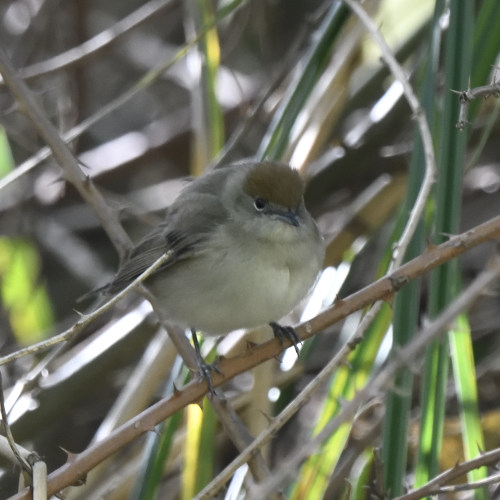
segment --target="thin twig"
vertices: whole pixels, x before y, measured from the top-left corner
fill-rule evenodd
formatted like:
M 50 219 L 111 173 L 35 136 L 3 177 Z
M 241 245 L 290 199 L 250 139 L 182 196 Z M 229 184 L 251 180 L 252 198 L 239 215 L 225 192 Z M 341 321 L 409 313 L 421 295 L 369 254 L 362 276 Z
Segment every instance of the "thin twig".
M 55 336 L 36 344 L 32 345 L 0 358 L 0 366 L 8 363 L 27 355 L 37 353 L 48 349 L 53 346 L 71 339 L 101 315 L 107 311 L 131 291 L 137 287 L 171 257 L 171 253 L 167 252 L 155 261 L 152 265 L 125 288 L 100 307 L 88 314 L 82 315 L 80 319 L 71 327 L 65 331 Z
M 172 8 L 178 4 L 180 0 L 150 0 L 127 16 L 114 24 L 109 28 L 103 31 L 81 44 L 53 57 L 18 70 L 20 77 L 27 81 L 34 78 L 50 74 L 57 71 L 68 68 L 76 64 L 81 63 L 87 59 L 99 53 L 104 49 L 115 43 L 122 37 L 146 22 L 155 19 L 158 14 L 167 7 Z M 5 84 L 4 80 L 0 78 L 0 86 Z
M 188 51 L 197 44 L 200 39 L 211 26 L 209 24 L 205 29 L 183 45 L 175 55 L 148 72 L 143 76 L 131 87 L 115 99 L 104 105 L 95 113 L 62 135 L 63 142 L 69 144 L 100 121 L 127 103 L 140 92 L 147 88 L 164 75 L 164 73 L 185 57 Z M 0 191 L 26 174 L 52 155 L 51 149 L 47 146 L 42 148 L 31 157 L 26 160 L 14 170 L 5 176 L 0 181 Z M 215 23 L 221 20 L 218 18 Z
M 463 130 L 467 122 L 468 108 L 470 102 L 478 97 L 487 98 L 492 96 L 496 98 L 500 97 L 500 81 L 493 81 L 491 84 L 468 89 L 464 91 L 458 91 L 452 90 L 452 92 L 457 93 L 459 97 L 460 104 L 459 119 L 456 125 L 456 129 Z
M 441 487 L 437 493 L 444 493 L 462 491 L 466 491 L 481 488 L 491 484 L 500 483 L 500 474 L 495 474 L 479 480 L 472 482 Z
M 7 440 L 12 452 L 21 466 L 24 471 L 30 475 L 32 474 L 32 469 L 27 459 L 19 451 L 14 439 L 8 422 L 8 418 L 7 413 L 5 408 L 5 404 L 3 390 L 3 384 L 1 370 L 0 372 L 0 411 Z
M 18 461 L 12 450 L 8 440 L 4 435 L 0 435 L 0 455 L 8 460 L 13 463 L 17 465 Z M 29 459 L 32 454 L 30 451 L 17 444 L 16 445 L 17 450 L 24 460 L 27 460 L 29 464 Z
M 458 464 L 435 477 L 427 483 L 419 488 L 393 499 L 394 500 L 416 500 L 431 495 L 435 495 L 440 492 L 445 484 L 478 468 L 496 463 L 500 460 L 500 447 L 492 450 L 482 453 L 476 458 Z M 474 483 L 469 483 L 475 485 L 483 481 L 491 479 L 487 478 Z M 494 476 L 496 480 L 491 482 L 499 482 L 499 474 Z
M 404 94 L 419 128 L 426 161 L 425 174 L 419 193 L 410 213 L 409 218 L 402 235 L 394 249 L 392 262 L 389 268 L 389 272 L 399 266 L 403 260 L 407 248 L 416 229 L 437 176 L 437 170 L 433 142 L 426 116 L 404 70 L 399 63 L 375 24 L 357 0 L 343 0 L 358 17 L 378 46 L 383 58 L 395 79 L 401 84 Z
M 198 41 L 202 34 L 202 33 L 188 42 L 172 57 L 148 72 L 143 76 L 131 87 L 115 99 L 104 105 L 95 113 L 62 135 L 63 142 L 69 144 L 100 121 L 127 103 L 140 92 L 144 90 L 156 81 L 168 70 L 178 62 L 184 58 L 186 54 Z M 53 154 L 49 147 L 43 147 L 36 153 L 25 161 L 14 170 L 0 180 L 0 191 L 30 171 Z
M 294 37 L 293 46 L 289 49 L 275 75 L 271 83 L 264 90 L 247 111 L 244 117 L 216 157 L 207 167 L 207 171 L 217 168 L 223 164 L 239 142 L 248 132 L 255 118 L 261 111 L 271 95 L 282 81 L 290 70 L 291 65 L 295 62 L 300 49 L 309 34 L 307 27 L 303 27 L 299 33 Z
M 210 399 L 210 403 L 214 409 L 226 433 L 233 443 L 240 454 L 244 452 L 252 439 L 251 435 L 243 422 L 227 400 L 224 399 L 216 389 L 214 397 Z M 249 456 L 246 461 L 249 465 L 249 467 L 256 482 L 261 482 L 266 480 L 271 476 L 271 472 L 259 450 L 255 449 L 254 453 Z M 283 500 L 285 497 L 279 492 L 274 492 L 269 495 L 269 500 Z
M 22 79 L 16 73 L 4 50 L 0 46 L 0 71 L 8 88 L 17 101 L 20 108 L 31 120 L 40 135 L 49 146 L 54 156 L 62 170 L 65 178 L 76 188 L 82 197 L 94 211 L 101 222 L 104 229 L 110 238 L 121 257 L 125 255 L 126 250 L 130 248 L 130 240 L 119 221 L 117 213 L 110 208 L 104 198 L 91 181 L 84 173 L 80 167 L 79 163 L 39 105 L 34 96 Z

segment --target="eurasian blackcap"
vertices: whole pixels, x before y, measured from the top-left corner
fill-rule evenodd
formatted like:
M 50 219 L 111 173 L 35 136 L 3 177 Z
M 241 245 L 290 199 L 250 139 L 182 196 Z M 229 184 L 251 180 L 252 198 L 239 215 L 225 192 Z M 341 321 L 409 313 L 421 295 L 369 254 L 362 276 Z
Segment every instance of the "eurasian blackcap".
M 182 326 L 197 329 L 206 335 L 222 335 L 236 329 L 254 327 L 269 323 L 277 333 L 275 322 L 289 312 L 305 295 L 314 283 L 324 259 L 324 245 L 316 224 L 305 208 L 303 199 L 304 185 L 299 173 L 287 165 L 274 162 L 244 161 L 215 170 L 201 176 L 188 184 L 168 210 L 165 220 L 137 245 L 114 279 L 105 289 L 107 293 L 114 293 L 122 289 L 146 269 L 165 252 L 171 251 L 171 259 L 145 282 L 167 317 Z

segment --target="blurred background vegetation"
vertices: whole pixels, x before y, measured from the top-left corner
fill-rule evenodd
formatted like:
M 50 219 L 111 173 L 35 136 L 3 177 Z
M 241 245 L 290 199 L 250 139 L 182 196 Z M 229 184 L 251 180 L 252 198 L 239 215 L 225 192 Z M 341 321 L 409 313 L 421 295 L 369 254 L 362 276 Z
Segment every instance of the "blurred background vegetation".
M 386 272 L 394 244 L 410 215 L 426 166 L 414 120 L 400 86 L 383 63 L 377 45 L 345 4 L 331 0 L 196 0 L 106 1 L 14 0 L 0 3 L 0 44 L 81 163 L 81 167 L 106 198 L 135 242 L 157 222 L 182 186 L 184 177 L 246 156 L 286 160 L 301 171 L 307 183 L 306 201 L 328 242 L 327 270 L 310 300 L 287 318 L 293 323 L 372 282 Z M 500 446 L 499 301 L 493 289 L 462 315 L 456 327 L 380 394 L 375 394 L 361 406 L 355 419 L 339 427 L 282 486 L 285 497 L 298 499 L 394 497 L 423 484 L 444 469 Z M 495 96 L 471 102 L 464 131 L 457 130 L 460 105 L 455 91 L 494 83 L 500 44 L 500 5 L 497 0 L 372 0 L 363 4 L 406 72 L 430 123 L 438 166 L 438 178 L 407 254 L 408 259 L 424 252 L 426 248 L 500 213 L 499 103 Z M 0 88 L 0 345 L 2 356 L 61 331 L 77 321 L 78 297 L 105 283 L 118 267 L 118 256 L 95 215 L 66 178 L 32 125 L 2 81 Z M 56 357 L 28 356 L 2 368 L 3 388 L 15 441 L 39 453 L 52 471 L 66 462 L 66 451 L 79 452 L 183 382 L 187 375 L 172 351 L 164 348 L 166 338 L 148 304 L 130 299 L 102 318 Z M 383 307 L 358 347 L 263 450 L 271 471 L 295 454 L 354 396 L 422 326 L 441 311 L 488 263 L 494 252 L 494 243 L 483 245 L 404 288 L 393 303 Z M 69 489 L 64 498 L 133 498 L 190 499 L 238 453 L 205 399 L 202 413 L 196 404 L 168 420 L 157 432 L 134 441 L 90 474 L 85 485 Z M 357 327 L 362 313 L 356 313 L 306 342 L 299 359 L 287 352 L 281 364 L 274 360 L 236 378 L 224 388 L 225 396 L 254 436 L 315 377 Z M 4 457 L 0 461 L 0 496 L 5 499 L 16 491 L 19 470 Z M 253 486 L 248 471 L 232 479 L 233 498 L 245 498 Z M 228 357 L 246 348 L 238 335 L 226 337 L 217 350 Z M 442 497 L 495 498 L 496 484 Z M 491 474 L 485 467 L 459 480 L 472 482 Z M 267 338 L 259 333 L 246 336 L 258 341 Z

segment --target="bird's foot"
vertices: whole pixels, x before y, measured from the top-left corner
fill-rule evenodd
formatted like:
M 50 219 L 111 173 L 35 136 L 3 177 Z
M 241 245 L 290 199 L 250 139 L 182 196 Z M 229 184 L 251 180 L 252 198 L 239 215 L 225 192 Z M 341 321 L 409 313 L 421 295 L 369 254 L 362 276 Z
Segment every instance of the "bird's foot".
M 292 343 L 298 357 L 300 352 L 297 346 L 301 341 L 296 331 L 293 327 L 289 326 L 284 326 L 274 322 L 269 323 L 269 325 L 272 329 L 274 336 L 279 339 L 279 340 L 283 346 L 286 338 Z
M 213 385 L 212 378 L 212 373 L 215 372 L 222 375 L 222 372 L 218 368 L 215 363 L 211 364 L 207 363 L 203 358 L 201 354 L 199 343 L 197 337 L 196 332 L 192 330 L 193 341 L 196 353 L 198 369 L 198 373 L 202 380 L 207 382 L 210 394 L 213 397 L 215 394 L 215 389 Z
M 215 363 L 211 364 L 204 361 L 200 356 L 198 359 L 198 372 L 200 377 L 207 382 L 210 394 L 212 397 L 216 394 L 215 391 L 212 380 L 212 373 L 215 372 L 222 375 L 222 373 L 217 367 Z

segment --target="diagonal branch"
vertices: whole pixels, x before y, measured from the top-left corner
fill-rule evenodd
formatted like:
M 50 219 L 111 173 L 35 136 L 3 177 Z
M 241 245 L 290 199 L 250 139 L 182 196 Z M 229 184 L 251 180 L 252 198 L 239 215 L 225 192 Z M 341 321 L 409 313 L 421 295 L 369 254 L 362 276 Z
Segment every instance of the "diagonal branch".
M 418 125 L 425 157 L 425 173 L 419 193 L 411 212 L 408 221 L 393 253 L 393 259 L 390 267 L 390 271 L 394 270 L 402 262 L 409 244 L 423 213 L 433 185 L 437 176 L 437 169 L 433 142 L 427 118 L 406 74 L 373 21 L 358 1 L 354 0 L 343 0 L 356 15 L 370 34 L 373 40 L 378 46 L 384 60 L 388 66 L 393 76 L 401 86 L 408 104 Z
M 81 169 L 79 163 L 39 105 L 33 94 L 24 82 L 17 74 L 2 47 L 0 47 L 0 72 L 3 76 L 5 82 L 18 104 L 20 109 L 30 118 L 38 132 L 51 149 L 54 156 L 63 171 L 64 176 L 77 190 L 85 201 L 91 206 L 121 257 L 123 257 L 131 245 L 130 241 L 119 221 L 117 213 L 110 208 L 101 194 L 92 182 Z
M 390 387 L 395 377 L 399 371 L 407 366 L 424 353 L 426 347 L 443 333 L 461 312 L 469 308 L 476 299 L 495 282 L 500 278 L 500 257 L 496 257 L 494 263 L 480 274 L 443 312 L 440 316 L 424 327 L 410 342 L 400 349 L 396 356 L 350 400 L 346 402 L 339 413 L 325 425 L 325 427 L 301 448 L 298 453 L 286 460 L 273 474 L 270 480 L 254 488 L 249 499 L 254 500 L 266 497 L 267 492 L 273 491 L 287 479 L 295 474 L 301 463 L 318 449 L 341 424 L 353 418 L 361 404 L 374 397 L 378 396 L 380 392 Z
M 107 29 L 94 36 L 80 45 L 72 48 L 47 60 L 36 63 L 19 70 L 19 74 L 22 79 L 28 80 L 55 72 L 70 67 L 83 61 L 115 43 L 123 36 L 146 22 L 154 19 L 160 12 L 166 8 L 174 8 L 179 2 L 179 0 L 151 0 L 130 14 Z M 0 78 L 0 86 L 5 85 L 5 81 Z
M 454 466 L 454 467 L 443 472 L 418 489 L 413 490 L 401 496 L 394 498 L 394 500 L 417 500 L 424 497 L 437 494 L 441 491 L 443 486 L 453 480 L 458 478 L 471 471 L 486 465 L 490 465 L 500 461 L 500 448 L 496 448 L 481 454 L 475 458 Z M 485 482 L 487 485 L 491 478 L 487 478 L 480 483 Z M 495 483 L 499 481 L 498 474 L 494 478 Z
M 319 331 L 334 323 L 343 319 L 353 312 L 381 300 L 390 300 L 398 290 L 408 282 L 426 273 L 432 269 L 480 244 L 493 239 L 500 238 L 500 216 L 448 240 L 441 245 L 429 248 L 424 254 L 410 261 L 393 272 L 345 299 L 340 299 L 330 308 L 297 328 L 297 332 L 302 339 L 310 338 Z M 157 423 L 167 418 L 188 404 L 198 401 L 208 390 L 207 382 L 192 382 L 170 399 L 160 401 L 117 429 L 106 438 L 73 457 L 71 461 L 55 471 L 48 477 L 48 495 L 53 494 L 84 477 L 86 473 L 102 461 L 139 436 L 153 429 Z M 213 386 L 217 387 L 235 376 L 279 355 L 289 344 L 282 345 L 278 339 L 274 339 L 249 349 L 242 355 L 221 361 L 219 366 L 221 373 L 214 373 L 212 378 Z M 408 358 L 405 349 L 395 359 L 393 369 Z M 30 497 L 27 489 L 10 498 L 13 500 L 26 500 Z M 377 387 L 381 387 L 392 373 L 384 369 L 384 379 L 376 378 Z M 415 340 L 419 349 L 426 338 L 417 335 Z M 347 409 L 355 410 L 351 406 L 357 401 L 347 404 L 343 411 L 344 419 Z M 373 382 L 368 390 L 371 396 L 374 390 Z M 489 274 L 487 283 L 481 282 L 483 287 L 493 279 Z M 361 392 L 358 398 L 366 396 L 366 392 Z M 408 349 L 416 349 L 414 342 Z

